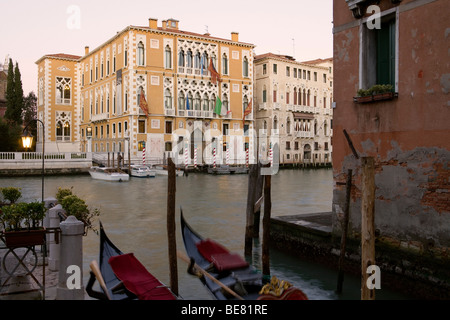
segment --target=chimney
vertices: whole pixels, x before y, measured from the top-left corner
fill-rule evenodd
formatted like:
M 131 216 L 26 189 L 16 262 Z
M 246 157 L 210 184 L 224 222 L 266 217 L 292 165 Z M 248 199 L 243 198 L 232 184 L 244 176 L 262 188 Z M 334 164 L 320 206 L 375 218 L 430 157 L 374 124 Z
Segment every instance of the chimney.
M 158 19 L 153 18 L 149 18 L 149 25 L 150 29 L 157 29 L 157 23 Z
M 85 46 L 85 55 L 88 55 L 89 53 L 89 46 Z
M 239 33 L 237 32 L 231 32 L 231 40 L 235 42 L 239 42 Z
M 163 20 L 162 23 L 162 29 L 165 30 L 167 25 L 167 20 Z

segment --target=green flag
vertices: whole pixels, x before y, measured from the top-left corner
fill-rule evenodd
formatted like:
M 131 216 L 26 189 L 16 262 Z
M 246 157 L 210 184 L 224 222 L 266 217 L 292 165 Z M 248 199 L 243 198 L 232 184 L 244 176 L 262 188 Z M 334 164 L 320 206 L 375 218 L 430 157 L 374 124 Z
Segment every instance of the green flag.
M 214 110 L 214 114 L 215 113 L 218 115 L 222 114 L 221 113 L 222 103 L 219 97 L 217 97 L 216 102 L 216 106 Z

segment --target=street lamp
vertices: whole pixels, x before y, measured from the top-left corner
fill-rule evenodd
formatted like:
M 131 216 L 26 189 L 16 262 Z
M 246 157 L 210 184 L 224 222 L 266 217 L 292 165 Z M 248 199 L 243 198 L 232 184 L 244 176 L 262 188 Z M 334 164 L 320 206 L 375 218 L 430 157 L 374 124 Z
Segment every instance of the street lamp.
M 45 156 L 45 138 L 44 136 L 45 132 L 45 128 L 44 124 L 41 120 L 37 119 L 34 120 L 41 122 L 43 130 L 42 141 L 42 202 L 44 202 L 44 182 L 45 168 L 44 164 Z M 23 131 L 22 138 L 22 143 L 24 148 L 27 149 L 31 148 L 33 140 L 33 136 L 27 131 L 28 127 L 31 122 L 25 126 L 25 127 Z

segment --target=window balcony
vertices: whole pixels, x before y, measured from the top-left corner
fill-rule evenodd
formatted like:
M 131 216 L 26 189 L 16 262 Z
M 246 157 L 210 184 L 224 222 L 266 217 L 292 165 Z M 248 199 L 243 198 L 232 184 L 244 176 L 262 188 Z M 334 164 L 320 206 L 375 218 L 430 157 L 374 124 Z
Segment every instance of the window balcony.
M 91 115 L 91 120 L 92 122 L 107 121 L 105 120 L 109 119 L 109 113 L 101 113 L 99 114 Z
M 262 103 L 260 104 L 259 105 L 259 109 L 260 111 L 264 111 L 267 110 L 267 103 Z
M 313 132 L 307 131 L 297 131 L 295 134 L 296 138 L 313 138 L 314 136 Z
M 280 110 L 280 103 L 274 102 L 273 105 L 273 109 L 276 110 Z
M 175 111 L 176 110 L 172 109 L 165 108 L 164 112 L 165 116 L 175 116 Z
M 292 104 L 287 104 L 286 106 L 286 110 L 289 111 L 294 111 L 295 109 L 294 105 Z
M 70 105 L 71 103 L 71 99 L 56 98 L 56 104 L 61 105 Z

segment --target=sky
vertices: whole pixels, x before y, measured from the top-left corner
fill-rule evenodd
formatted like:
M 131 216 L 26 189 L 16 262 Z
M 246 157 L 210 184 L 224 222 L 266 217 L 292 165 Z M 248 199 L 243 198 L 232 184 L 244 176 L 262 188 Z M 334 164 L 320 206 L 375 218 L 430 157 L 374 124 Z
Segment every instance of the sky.
M 254 44 L 256 55 L 269 52 L 293 56 L 299 61 L 333 57 L 332 24 L 332 0 L 229 0 L 223 1 L 187 0 L 131 0 L 125 1 L 109 0 L 0 0 L 0 63 L 4 63 L 6 55 L 19 64 L 25 96 L 32 91 L 37 92 L 37 60 L 47 54 L 65 53 L 82 56 L 86 45 L 93 50 L 130 25 L 139 26 L 148 26 L 148 18 L 157 18 L 159 27 L 162 21 L 171 18 L 179 20 L 179 29 L 202 34 L 207 31 L 214 37 L 231 39 L 231 32 L 239 32 L 239 41 Z

